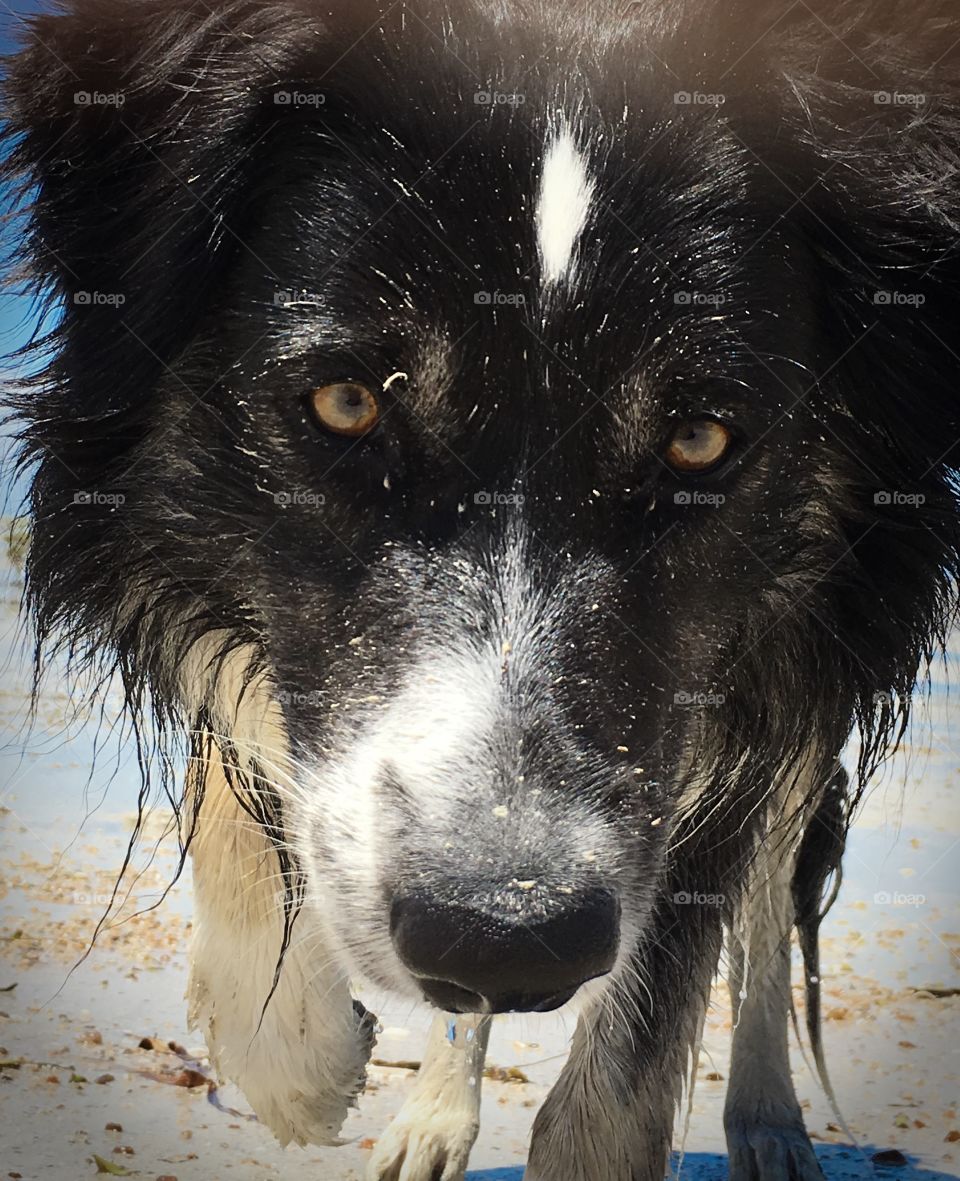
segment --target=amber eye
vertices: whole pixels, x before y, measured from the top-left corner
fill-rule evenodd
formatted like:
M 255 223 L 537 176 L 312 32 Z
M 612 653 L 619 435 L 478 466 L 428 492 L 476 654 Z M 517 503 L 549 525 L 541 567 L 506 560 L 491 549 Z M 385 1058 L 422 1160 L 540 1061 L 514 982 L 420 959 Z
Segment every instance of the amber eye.
M 353 382 L 338 382 L 313 389 L 309 397 L 309 404 L 317 422 L 327 430 L 344 436 L 357 437 L 367 434 L 378 422 L 380 415 L 380 407 L 374 394 L 364 385 Z
M 710 419 L 700 419 L 686 422 L 675 431 L 665 453 L 666 462 L 676 471 L 683 473 L 698 473 L 707 471 L 717 465 L 727 453 L 733 441 L 732 432 L 720 422 Z

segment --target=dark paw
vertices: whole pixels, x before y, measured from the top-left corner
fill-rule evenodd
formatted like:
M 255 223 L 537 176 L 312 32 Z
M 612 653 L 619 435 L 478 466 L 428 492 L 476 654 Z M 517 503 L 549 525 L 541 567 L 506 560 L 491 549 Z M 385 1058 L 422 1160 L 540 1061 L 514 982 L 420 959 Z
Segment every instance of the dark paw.
M 368 1047 L 368 1052 L 372 1052 L 376 1037 L 377 1017 L 358 1000 L 353 998 L 352 1004 L 357 1023 L 357 1030 L 362 1042 Z
M 729 1157 L 729 1181 L 824 1181 L 824 1177 L 807 1134 L 802 1123 L 786 1122 L 781 1124 L 761 1117 L 751 1120 L 729 1119 L 725 1122 Z
M 353 1090 L 350 1106 L 356 1106 L 358 1101 L 366 1086 L 366 1067 L 373 1050 L 376 1041 L 377 1027 L 377 1017 L 371 1012 L 359 1001 L 354 998 L 352 1002 L 357 1028 L 360 1069 Z

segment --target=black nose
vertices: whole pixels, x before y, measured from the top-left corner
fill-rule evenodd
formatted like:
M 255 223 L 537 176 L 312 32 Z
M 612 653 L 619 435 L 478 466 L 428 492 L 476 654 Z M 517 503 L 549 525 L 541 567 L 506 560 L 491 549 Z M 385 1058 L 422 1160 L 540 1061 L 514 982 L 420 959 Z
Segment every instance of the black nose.
M 428 1001 L 450 1012 L 550 1011 L 567 1002 L 584 982 L 607 973 L 614 964 L 618 949 L 620 908 L 617 899 L 608 891 L 598 889 L 576 894 L 559 895 L 546 914 L 528 914 L 529 909 L 519 905 L 516 912 L 491 905 L 454 903 L 420 891 L 396 896 L 391 908 L 391 933 L 399 958 L 417 979 Z

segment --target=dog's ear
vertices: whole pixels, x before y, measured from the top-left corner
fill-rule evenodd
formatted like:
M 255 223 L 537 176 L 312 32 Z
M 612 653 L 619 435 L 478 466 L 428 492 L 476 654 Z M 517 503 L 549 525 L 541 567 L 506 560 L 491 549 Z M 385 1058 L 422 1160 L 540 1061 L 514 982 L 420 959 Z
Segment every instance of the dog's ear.
M 847 648 L 859 654 L 852 673 L 863 681 L 863 715 L 874 713 L 877 688 L 909 701 L 918 663 L 942 642 L 955 617 L 957 572 L 960 567 L 960 508 L 956 475 L 960 462 L 960 26 L 953 0 L 817 0 L 792 7 L 777 27 L 767 30 L 767 82 L 778 90 L 776 123 L 754 147 L 768 181 L 788 189 L 786 222 L 802 256 L 815 259 L 813 270 L 795 269 L 793 283 L 804 285 L 823 346 L 805 396 L 829 446 L 847 463 L 847 479 L 832 490 L 849 556 L 833 574 L 846 597 L 838 606 Z M 852 606 L 859 601 L 878 604 L 865 614 Z
M 380 24 L 379 0 L 62 0 L 59 12 L 29 20 L 19 50 L 4 62 L 0 179 L 12 201 L 20 264 L 11 274 L 43 298 L 43 330 L 27 348 L 22 377 L 4 383 L 3 401 L 20 443 L 18 459 L 28 469 L 32 540 L 27 562 L 28 595 L 40 651 L 62 632 L 78 667 L 111 651 L 143 650 L 139 617 L 118 611 L 122 585 L 129 599 L 149 587 L 155 601 L 184 596 L 175 611 L 197 617 L 196 629 L 227 624 L 226 592 L 201 621 L 198 597 L 182 589 L 189 578 L 157 563 L 145 541 L 158 519 L 139 480 L 130 485 L 130 470 L 144 458 L 152 432 L 176 429 L 166 389 L 188 402 L 202 398 L 207 387 L 183 376 L 191 344 L 216 316 L 216 302 L 229 266 L 249 250 L 260 209 L 278 184 L 277 144 L 285 129 L 321 115 L 315 108 L 295 109 L 282 98 L 294 87 L 312 87 L 332 98 L 357 59 L 352 46 L 391 35 L 389 23 Z M 157 652 L 166 628 L 154 621 Z
M 824 379 L 841 391 L 849 412 L 861 425 L 873 427 L 896 456 L 902 478 L 943 477 L 960 457 L 960 249 L 960 25 L 955 4 L 946 0 L 816 0 L 811 5 L 779 5 L 783 13 L 763 28 L 768 67 L 780 92 L 781 121 L 757 150 L 796 199 L 792 218 L 820 262 L 822 320 L 833 337 L 833 371 Z M 749 56 L 737 69 L 750 71 Z
M 191 0 L 68 0 L 60 12 L 30 19 L 20 51 L 9 58 L 3 87 L 5 136 L 10 148 L 3 166 L 6 176 L 22 189 L 29 207 L 29 230 L 24 235 L 23 260 L 37 284 L 64 304 L 58 342 L 67 373 L 73 349 L 89 375 L 123 332 L 135 333 L 143 347 L 119 351 L 124 374 L 142 381 L 171 359 L 186 329 L 197 321 L 227 259 L 245 246 L 246 218 L 269 179 L 262 157 L 273 126 L 292 114 L 284 104 L 285 87 L 314 73 L 316 86 L 333 85 L 334 67 L 361 35 L 375 30 L 381 5 L 377 0 L 331 0 L 323 6 L 292 0 L 231 0 L 199 5 Z

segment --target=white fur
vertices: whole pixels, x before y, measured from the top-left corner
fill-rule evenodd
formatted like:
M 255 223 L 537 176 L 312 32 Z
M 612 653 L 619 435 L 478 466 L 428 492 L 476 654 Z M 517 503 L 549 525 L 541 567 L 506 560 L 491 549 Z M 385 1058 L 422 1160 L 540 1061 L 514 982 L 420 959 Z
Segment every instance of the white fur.
M 191 768 L 189 792 L 195 790 L 199 771 L 204 773 L 204 798 L 192 851 L 195 899 L 195 929 L 191 949 L 189 1026 L 203 1031 L 214 1067 L 222 1078 L 237 1082 L 256 1114 L 282 1143 L 340 1145 L 339 1131 L 362 1080 L 369 1048 L 359 1034 L 344 968 L 333 956 L 311 908 L 300 914 L 275 992 L 264 1014 L 264 1002 L 272 987 L 282 927 L 274 857 L 259 829 L 240 807 L 219 764 Z M 368 1170 L 369 1181 L 398 1176 L 404 1181 L 433 1181 L 442 1165 L 441 1181 L 462 1181 L 478 1130 L 481 1081 L 490 1019 L 467 1015 L 457 1019 L 455 1038 L 448 1037 L 448 1018 L 437 1017 L 414 1092 L 379 1143 Z M 230 726 L 242 762 L 244 753 L 255 753 L 268 774 L 280 775 L 285 738 L 278 708 L 263 681 L 250 687 Z M 216 711 L 222 722 L 245 674 L 245 654 L 238 654 L 220 668 Z
M 414 795 L 429 838 L 440 840 L 451 830 L 453 814 L 468 807 L 493 811 L 504 805 L 504 788 L 493 767 L 491 752 L 507 732 L 512 694 L 522 693 L 528 707 L 543 690 L 542 669 L 549 665 L 549 650 L 563 630 L 559 623 L 560 599 L 549 586 L 537 585 L 519 526 L 496 557 L 494 582 L 488 570 L 462 565 L 463 595 L 450 595 L 449 613 L 434 624 L 434 635 L 409 655 L 408 669 L 394 690 L 377 698 L 372 707 L 353 709 L 350 727 L 332 742 L 332 752 L 308 773 L 289 825 L 311 889 L 309 900 L 329 930 L 363 930 L 362 952 L 352 951 L 348 931 L 336 940 L 352 970 L 413 999 L 421 999 L 421 989 L 400 962 L 391 941 L 380 885 L 392 851 L 384 846 L 383 781 L 389 773 Z M 541 832 L 552 822 L 543 802 L 532 792 L 519 800 L 523 823 Z M 316 862 L 320 836 L 338 855 L 336 898 L 317 888 L 330 873 Z M 600 820 L 584 807 L 582 821 L 583 849 L 604 847 L 606 833 Z M 504 823 L 519 823 L 521 816 L 504 816 Z M 351 907 L 348 920 L 344 918 L 343 900 Z
M 190 1027 L 202 1030 L 217 1074 L 239 1085 L 259 1118 L 284 1143 L 340 1144 L 339 1131 L 362 1080 L 368 1047 L 360 1036 L 343 966 L 331 960 L 314 915 L 304 912 L 298 918 L 276 990 L 264 1013 L 264 1006 L 272 986 L 281 943 L 282 917 L 276 858 L 262 832 L 241 807 L 228 784 L 216 758 L 210 766 L 189 769 L 187 818 L 200 773 L 204 775 L 204 796 L 192 847 L 195 911 L 188 992 Z M 263 679 L 247 687 L 240 709 L 235 708 L 249 657 L 240 651 L 220 665 L 212 706 L 220 726 L 235 739 L 241 764 L 253 752 L 267 768 L 280 772 L 286 746 L 280 711 Z M 205 653 L 197 652 L 188 667 L 193 673 L 213 667 Z M 198 693 L 204 682 L 194 679 L 191 692 Z
M 413 1091 L 400 1112 L 378 1141 L 367 1170 L 367 1181 L 379 1181 L 386 1176 L 404 1181 L 463 1181 L 471 1151 L 479 1130 L 481 1083 L 491 1018 L 474 1015 L 455 1017 L 438 1016 L 432 1025 L 426 1054 Z
M 388 973 L 394 989 L 420 1001 L 423 996 L 397 958 L 389 934 L 387 915 L 381 910 L 382 820 L 377 787 L 387 765 L 404 785 L 415 785 L 418 806 L 436 816 L 454 802 L 450 788 L 469 773 L 471 758 L 496 718 L 496 673 L 493 661 L 468 652 L 439 653 L 414 664 L 395 697 L 379 704 L 370 722 L 343 744 L 342 753 L 306 777 L 306 790 L 294 802 L 290 825 L 302 866 L 306 866 L 309 889 L 308 904 L 328 927 L 336 927 L 340 901 L 323 889 L 325 871 L 316 866 L 315 841 L 320 830 L 328 843 L 345 853 L 339 871 L 339 889 L 349 895 L 370 928 L 365 941 L 369 946 L 380 932 L 372 958 L 379 966 L 381 979 Z M 355 973 L 370 976 L 363 963 L 353 959 L 345 946 L 340 953 Z
M 579 150 L 571 130 L 564 126 L 554 133 L 547 147 L 541 176 L 535 217 L 544 284 L 548 286 L 572 277 L 576 259 L 576 245 L 588 218 L 595 185 L 589 175 L 586 156 Z

